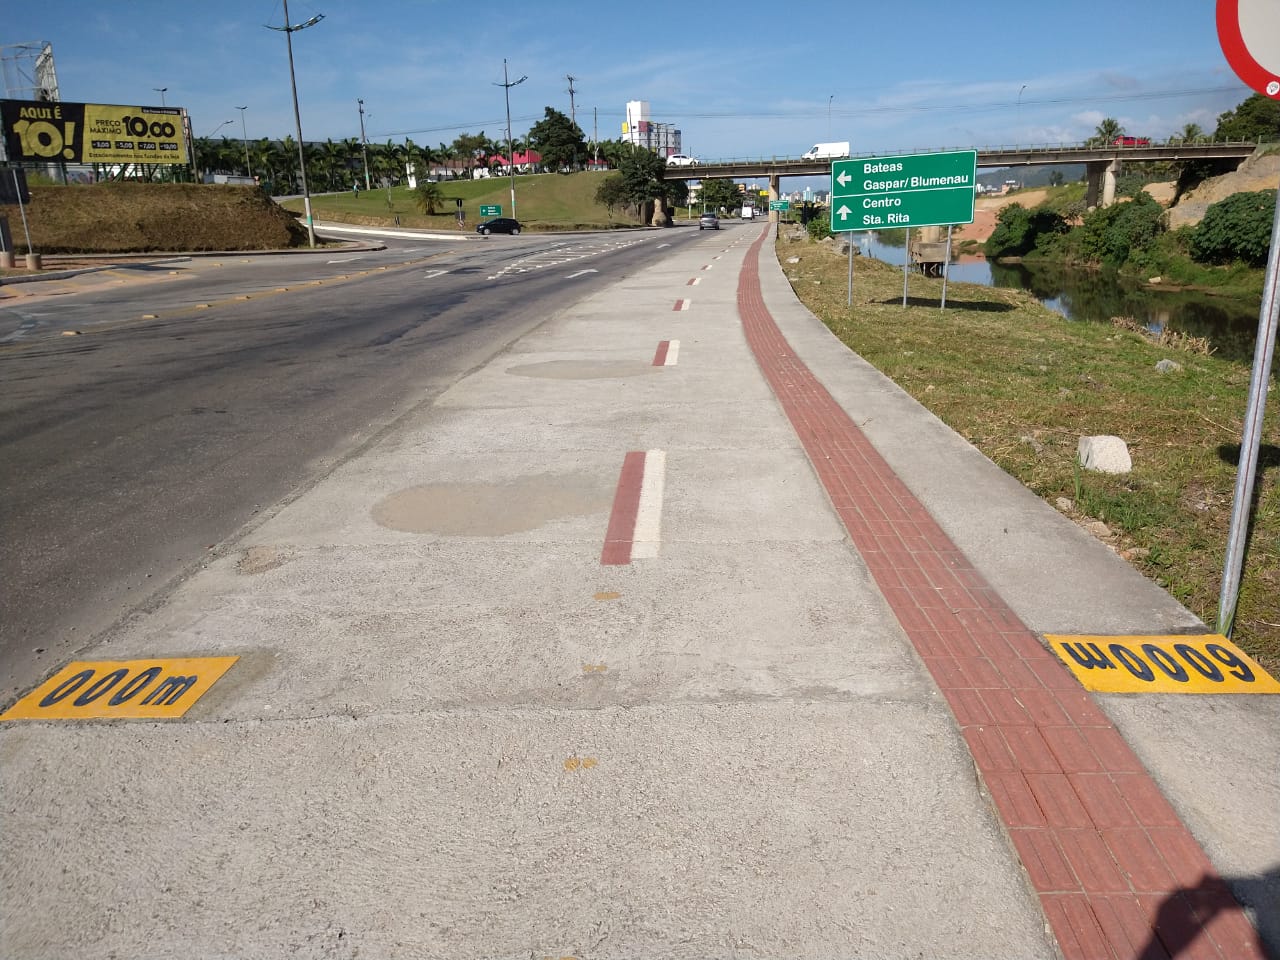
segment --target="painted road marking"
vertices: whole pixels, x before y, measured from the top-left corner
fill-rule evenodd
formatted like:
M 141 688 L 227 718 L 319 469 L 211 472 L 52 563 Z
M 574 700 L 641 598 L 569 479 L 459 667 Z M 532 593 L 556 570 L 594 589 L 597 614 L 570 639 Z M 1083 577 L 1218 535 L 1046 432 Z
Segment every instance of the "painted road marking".
M 696 277 L 690 279 L 686 285 L 695 286 L 701 283 L 701 278 Z
M 658 345 L 653 362 L 653 366 L 673 366 L 677 365 L 680 340 L 671 340 L 669 341 L 661 341 Z
M 666 248 L 671 246 L 671 244 L 669 243 L 663 243 L 658 245 L 656 249 L 661 249 Z
M 665 453 L 659 449 L 646 452 L 631 451 L 626 454 L 620 474 L 601 558 L 602 565 L 626 565 L 636 558 L 657 556 L 660 539 L 660 521 L 665 475 Z
M 433 279 L 448 273 L 448 271 L 443 269 L 434 269 L 436 270 L 427 271 L 424 275 L 424 279 Z
M 574 279 L 589 274 L 597 273 L 598 271 L 594 269 L 586 269 L 567 276 L 566 279 Z
M 145 719 L 181 717 L 240 657 L 225 657 L 72 662 L 0 715 L 0 720 L 31 719 L 42 720 L 65 719 Z
M 673 311 L 679 312 L 680 311 L 688 311 L 691 304 L 691 300 L 683 299 L 677 299 L 673 307 Z
M 661 518 L 665 481 L 665 451 L 651 449 L 646 456 L 631 552 L 632 558 L 653 558 L 658 555 L 661 541 Z
M 1280 684 L 1241 650 L 1221 635 L 1191 636 L 1081 636 L 1045 635 L 1055 653 L 1088 690 L 1112 693 L 1152 692 L 1159 693 L 1255 693 L 1280 694 Z
M 711 264 L 707 264 L 700 268 L 700 269 L 704 271 L 712 269 L 713 265 Z
M 360 257 L 353 257 L 349 258 L 339 259 L 327 261 L 328 264 L 333 264 L 353 262 L 363 258 Z

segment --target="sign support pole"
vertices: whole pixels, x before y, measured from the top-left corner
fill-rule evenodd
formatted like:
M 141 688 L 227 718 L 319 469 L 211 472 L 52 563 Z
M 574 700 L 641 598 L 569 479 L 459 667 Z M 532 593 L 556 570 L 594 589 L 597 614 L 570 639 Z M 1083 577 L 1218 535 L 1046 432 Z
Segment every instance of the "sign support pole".
M 847 301 L 847 306 L 852 306 L 852 297 L 854 266 L 854 245 L 852 241 L 852 237 L 847 236 L 848 248 L 848 278 Z
M 1234 622 L 1252 505 L 1254 481 L 1258 464 L 1268 382 L 1277 338 L 1277 320 L 1280 307 L 1280 191 L 1278 189 L 1268 262 L 1266 270 L 1253 367 L 1238 466 L 1238 471 L 1221 588 L 1217 628 L 1222 635 L 1230 637 Z
M 953 225 L 948 224 L 947 233 L 946 252 L 943 267 L 943 282 L 940 309 L 945 310 L 951 251 Z
M 19 181 L 16 167 L 11 169 L 12 176 L 21 216 L 27 248 L 28 254 L 34 254 L 35 252 L 32 246 L 22 195 L 22 187 Z
M 906 228 L 906 236 L 904 248 L 904 273 L 903 296 L 902 306 L 906 309 L 908 302 L 908 284 L 910 257 L 910 242 L 911 228 Z

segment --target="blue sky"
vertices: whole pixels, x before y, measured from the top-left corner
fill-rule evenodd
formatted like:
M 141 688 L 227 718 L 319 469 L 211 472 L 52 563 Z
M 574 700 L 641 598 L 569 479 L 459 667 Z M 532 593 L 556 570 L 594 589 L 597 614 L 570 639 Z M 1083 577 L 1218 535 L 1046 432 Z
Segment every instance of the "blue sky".
M 706 159 L 797 155 L 819 140 L 850 140 L 855 155 L 944 148 L 1080 141 L 1106 116 L 1116 117 L 1135 136 L 1165 137 L 1192 121 L 1211 131 L 1218 115 L 1251 94 L 1228 67 L 1217 41 L 1212 0 L 1025 2 L 810 3 L 612 3 L 401 0 L 291 0 L 288 13 L 295 24 L 322 12 L 322 23 L 292 35 L 304 135 L 309 141 L 360 136 L 356 98 L 364 98 L 368 139 L 437 145 L 468 131 L 504 136 L 503 57 L 513 79 L 529 78 L 510 90 L 514 133 L 526 131 L 548 105 L 569 113 L 568 75 L 574 76 L 578 121 L 590 139 L 595 109 L 601 139 L 618 137 L 626 100 L 649 100 L 653 119 L 673 123 L 683 131 L 685 152 Z M 165 101 L 189 109 L 196 135 L 240 136 L 241 104 L 250 138 L 293 133 L 285 36 L 263 26 L 284 24 L 281 0 L 223 0 L 195 5 L 153 0 L 25 3 L 4 0 L 0 45 L 40 40 L 52 41 L 63 100 L 144 105 Z

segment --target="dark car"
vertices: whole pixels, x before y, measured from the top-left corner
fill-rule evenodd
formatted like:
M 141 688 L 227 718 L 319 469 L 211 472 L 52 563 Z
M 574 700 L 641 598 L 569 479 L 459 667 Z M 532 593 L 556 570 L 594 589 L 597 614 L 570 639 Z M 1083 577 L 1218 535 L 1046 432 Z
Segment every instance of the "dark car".
M 705 212 L 700 216 L 699 225 L 699 230 L 708 229 L 720 230 L 720 221 L 716 213 L 712 212 Z
M 514 235 L 520 234 L 522 228 L 520 222 L 511 218 L 494 218 L 477 224 L 476 231 L 483 236 L 492 233 L 504 233 Z
M 1115 138 L 1112 143 L 1117 146 L 1149 146 L 1151 142 L 1149 138 L 1128 136 L 1126 135 Z

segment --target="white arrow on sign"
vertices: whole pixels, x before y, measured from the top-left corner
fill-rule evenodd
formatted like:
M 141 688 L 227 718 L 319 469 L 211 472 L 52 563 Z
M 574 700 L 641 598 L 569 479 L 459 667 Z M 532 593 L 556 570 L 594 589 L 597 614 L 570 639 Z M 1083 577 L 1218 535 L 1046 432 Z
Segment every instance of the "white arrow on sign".
M 836 179 L 840 186 L 843 187 L 854 179 L 848 175 L 847 171 L 843 170 Z
M 847 220 L 848 215 L 852 212 L 846 205 L 842 205 L 836 212 L 840 215 L 841 220 Z

